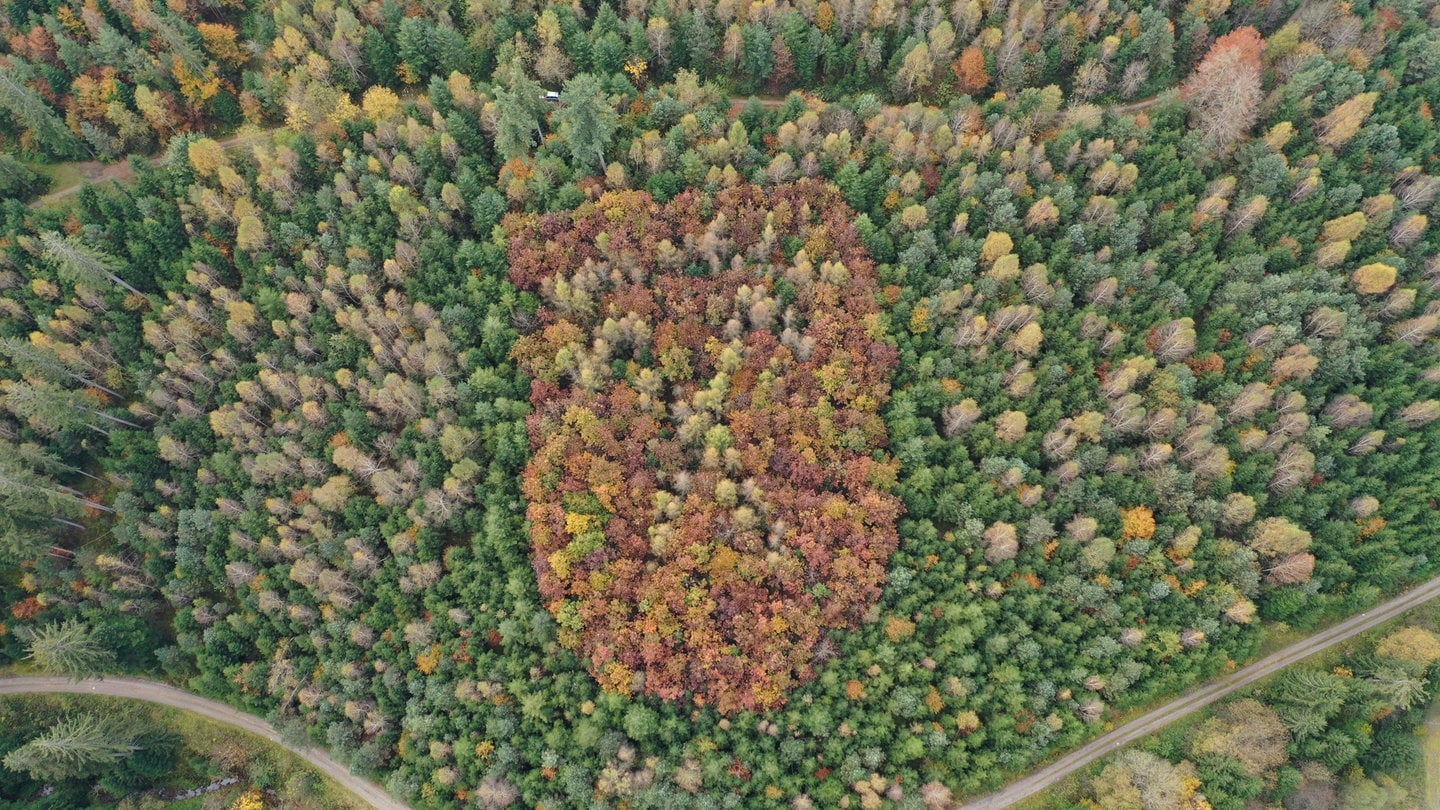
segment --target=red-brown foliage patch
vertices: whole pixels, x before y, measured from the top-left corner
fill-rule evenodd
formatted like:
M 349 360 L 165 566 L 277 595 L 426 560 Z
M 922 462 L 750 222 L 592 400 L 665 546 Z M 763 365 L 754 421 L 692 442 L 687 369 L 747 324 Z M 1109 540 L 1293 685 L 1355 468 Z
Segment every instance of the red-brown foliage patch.
M 539 330 L 517 342 L 514 355 L 533 377 L 529 429 L 533 457 L 523 480 L 540 591 L 560 625 L 562 642 L 581 653 L 604 688 L 676 699 L 687 694 L 724 712 L 778 706 L 791 686 L 812 676 L 813 652 L 827 630 L 853 626 L 880 594 L 901 505 L 890 492 L 898 465 L 882 452 L 889 440 L 881 414 L 897 352 L 881 338 L 873 270 L 841 197 L 832 186 L 807 181 L 776 188 L 738 187 L 710 196 L 692 190 L 661 206 L 644 192 L 613 192 L 572 212 L 508 220 L 512 280 L 542 297 Z

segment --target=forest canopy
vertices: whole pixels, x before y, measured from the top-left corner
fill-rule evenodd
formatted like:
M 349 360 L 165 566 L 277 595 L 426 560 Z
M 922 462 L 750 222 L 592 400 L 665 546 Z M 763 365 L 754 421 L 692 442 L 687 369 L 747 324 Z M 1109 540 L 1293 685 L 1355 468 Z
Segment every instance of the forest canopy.
M 411 807 L 950 807 L 1093 737 L 1129 711 L 1244 665 L 1274 629 L 1302 635 L 1438 573 L 1440 397 L 1440 12 L 1432 1 L 1217 3 L 878 2 L 470 4 L 15 2 L 0 18 L 0 236 L 0 661 L 64 674 L 141 673 L 267 716 L 377 779 Z M 1101 788 L 1129 802 L 1149 779 L 1212 797 L 1329 795 L 1312 761 L 1373 774 L 1334 795 L 1384 802 L 1386 757 L 1407 756 L 1391 738 L 1428 688 L 1433 644 L 1397 635 L 1341 676 L 1302 679 L 1335 699 L 1308 713 L 1267 694 L 1254 737 L 1225 713 L 1186 746 L 1124 761 Z M 34 802 L 42 788 L 16 775 L 2 800 Z M 25 203 L 50 178 L 54 197 Z
M 605 689 L 677 698 L 687 693 L 725 713 L 780 705 L 795 680 L 809 680 L 825 631 L 855 625 L 879 596 L 901 506 L 891 493 L 897 469 L 882 452 L 888 438 L 881 418 L 896 350 L 882 340 L 873 270 L 842 197 L 835 188 L 806 181 L 771 189 L 739 185 L 710 196 L 687 192 L 659 206 L 645 192 L 610 192 L 570 213 L 508 224 L 510 279 L 543 299 L 536 333 L 518 340 L 513 354 L 532 377 L 531 458 L 524 484 L 540 591 L 560 627 L 561 642 L 580 650 Z

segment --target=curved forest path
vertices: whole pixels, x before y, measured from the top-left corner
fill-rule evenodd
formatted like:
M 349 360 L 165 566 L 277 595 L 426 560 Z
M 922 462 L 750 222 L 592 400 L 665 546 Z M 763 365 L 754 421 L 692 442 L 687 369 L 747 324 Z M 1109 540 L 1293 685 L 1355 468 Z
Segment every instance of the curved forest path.
M 38 197 L 29 204 L 31 208 L 58 202 L 76 193 L 84 186 L 112 181 L 120 183 L 130 182 L 136 177 L 128 159 L 111 163 L 96 161 L 81 161 L 52 165 L 56 167 L 65 167 L 71 172 L 78 174 L 79 179 L 71 184 Z M 267 137 L 281 127 L 251 128 L 218 141 L 225 150 L 234 150 Z M 164 157 L 163 153 L 143 158 L 152 166 L 159 164 Z
M 367 804 L 379 810 L 407 810 L 407 805 L 393 798 L 378 785 L 366 778 L 352 774 L 349 769 L 320 749 L 298 747 L 285 742 L 273 726 L 254 716 L 227 705 L 154 681 L 124 677 L 109 677 L 102 680 L 74 681 L 59 677 L 38 676 L 0 677 L 0 694 L 65 693 L 118 697 L 155 703 L 190 712 L 258 736 L 282 747 L 326 775 Z
M 1102 106 L 1104 110 L 1119 114 L 1129 114 L 1139 112 L 1154 106 L 1161 102 L 1178 96 L 1178 91 L 1173 88 L 1152 96 L 1130 102 Z
M 1369 610 L 1308 637 L 1234 673 L 1209 683 L 1171 702 L 1144 714 L 1097 738 L 1048 765 L 1038 769 L 998 791 L 962 804 L 963 810 L 999 810 L 1017 803 L 1047 788 L 1101 758 L 1229 695 L 1291 665 L 1376 627 L 1440 595 L 1440 576 Z

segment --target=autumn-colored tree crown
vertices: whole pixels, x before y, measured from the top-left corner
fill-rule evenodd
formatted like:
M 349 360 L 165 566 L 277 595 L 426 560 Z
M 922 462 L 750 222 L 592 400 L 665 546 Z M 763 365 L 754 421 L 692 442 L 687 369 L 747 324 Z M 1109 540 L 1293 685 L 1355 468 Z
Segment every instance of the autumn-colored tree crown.
M 1190 108 L 1192 121 L 1215 148 L 1226 151 L 1246 135 L 1257 119 L 1262 93 L 1261 83 L 1263 39 L 1254 27 L 1244 26 L 1218 38 L 1190 77 L 1180 88 L 1181 96 Z
M 686 694 L 723 711 L 776 707 L 792 685 L 808 678 L 825 632 L 853 625 L 879 595 L 887 558 L 897 545 L 898 500 L 887 491 L 897 469 L 884 454 L 888 434 L 880 415 L 896 353 L 881 335 L 871 268 L 840 195 L 831 186 L 804 182 L 767 190 L 744 186 L 709 195 L 690 191 L 661 206 L 644 192 L 609 193 L 573 212 L 509 222 L 511 279 L 542 296 L 539 330 L 517 342 L 514 355 L 533 376 L 529 430 L 534 454 L 523 483 L 541 593 L 562 628 L 562 642 L 584 654 L 595 677 L 611 691 L 641 691 L 672 700 Z

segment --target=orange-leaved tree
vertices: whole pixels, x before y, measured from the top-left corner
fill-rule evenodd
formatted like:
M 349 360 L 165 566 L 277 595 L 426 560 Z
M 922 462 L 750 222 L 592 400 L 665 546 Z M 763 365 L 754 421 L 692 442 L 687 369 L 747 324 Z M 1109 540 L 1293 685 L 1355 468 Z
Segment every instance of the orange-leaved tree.
M 1189 108 L 1192 125 L 1201 132 L 1206 142 L 1219 153 L 1226 153 L 1245 137 L 1257 119 L 1263 94 L 1261 84 L 1263 40 L 1256 28 L 1245 26 L 1218 38 L 1190 77 L 1181 88 L 1181 95 Z

